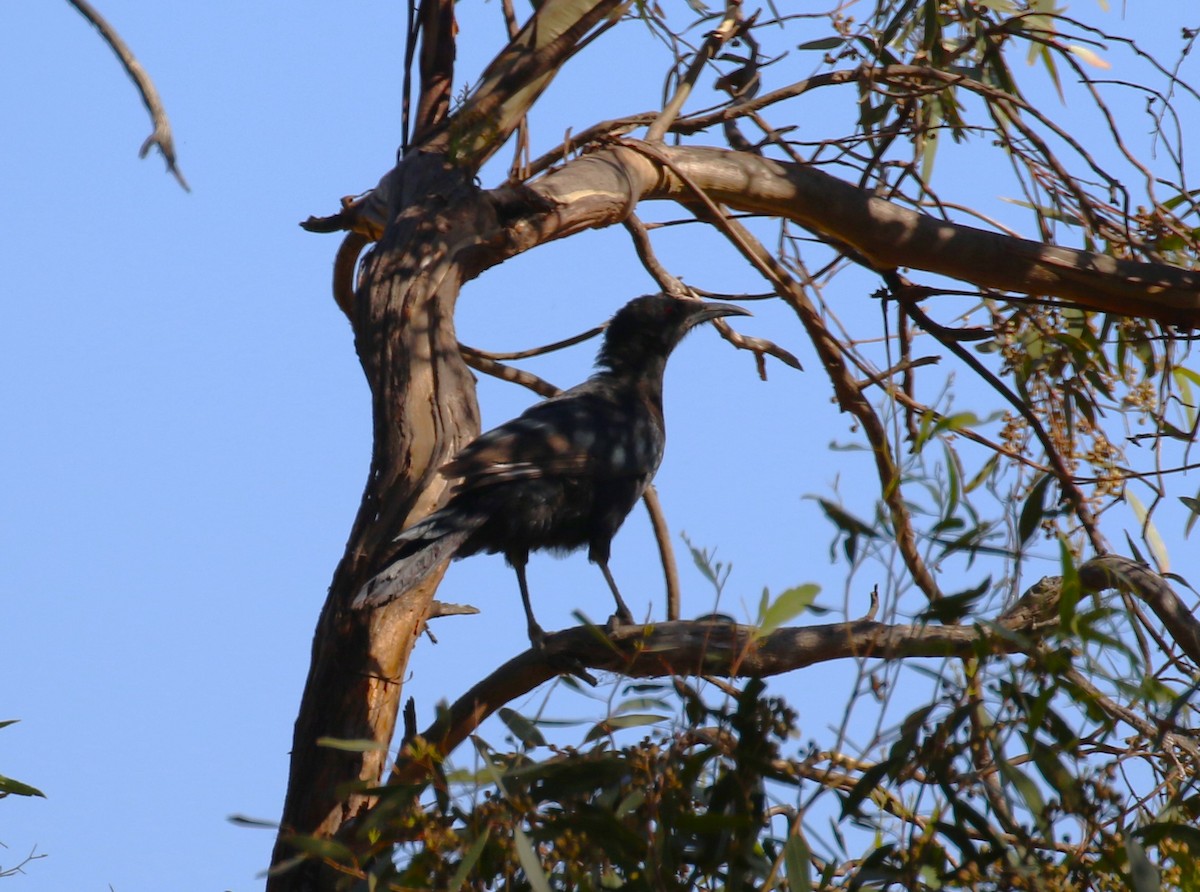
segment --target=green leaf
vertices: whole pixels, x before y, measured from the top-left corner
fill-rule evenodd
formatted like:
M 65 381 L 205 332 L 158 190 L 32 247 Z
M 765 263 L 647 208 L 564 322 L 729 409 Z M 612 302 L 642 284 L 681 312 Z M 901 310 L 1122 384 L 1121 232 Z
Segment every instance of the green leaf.
M 587 742 L 606 736 L 617 730 L 622 729 L 656 724 L 666 720 L 667 716 L 644 713 L 633 713 L 624 715 L 613 716 L 598 723 L 589 731 L 585 738 Z
M 466 885 L 470 872 L 479 859 L 490 838 L 490 829 L 485 827 L 482 833 L 476 839 L 463 858 L 446 888 L 455 892 L 461 889 Z
M 1189 535 L 1200 514 L 1200 497 L 1190 497 L 1180 496 L 1180 501 L 1188 508 L 1191 513 L 1185 525 L 1185 538 Z
M 1134 837 L 1130 836 L 1126 840 L 1125 848 L 1130 864 L 1130 879 L 1134 892 L 1161 892 L 1161 884 L 1158 870 L 1149 859 L 1141 845 Z
M 1001 774 L 1019 793 L 1032 817 L 1044 834 L 1047 830 L 1046 823 L 1046 809 L 1044 800 L 1034 781 L 1006 760 L 998 759 L 997 764 Z
M 1147 546 L 1160 572 L 1167 572 L 1170 568 L 1170 563 L 1165 544 L 1161 537 L 1146 508 L 1131 490 L 1127 489 L 1125 493 L 1125 497 L 1136 517 L 1143 532 L 1143 540 Z
M 808 583 L 790 588 L 779 594 L 761 615 L 757 631 L 760 636 L 768 635 L 809 608 L 821 590 L 817 584 Z
M 971 612 L 975 602 L 992 586 L 992 580 L 990 576 L 981 583 L 967 590 L 940 598 L 936 601 L 932 602 L 928 608 L 919 615 L 919 620 L 923 622 L 935 621 L 945 624 L 951 624 L 956 623 Z
M 984 464 L 980 470 L 966 484 L 963 488 L 964 494 L 969 494 L 983 484 L 999 465 L 999 455 L 993 452 L 990 457 Z
M 0 795 L 15 795 L 46 798 L 45 794 L 36 788 L 10 778 L 0 775 Z
M 514 827 L 514 841 L 519 861 L 529 883 L 534 892 L 550 892 L 550 884 L 533 847 L 528 837 L 520 827 Z
M 811 852 L 802 832 L 799 818 L 795 818 L 784 849 L 784 860 L 789 892 L 812 892 L 811 868 Z
M 527 747 L 537 747 L 546 745 L 546 740 L 534 723 L 523 715 L 510 708 L 503 707 L 498 710 L 499 717 L 519 741 Z
M 344 864 L 354 863 L 354 853 L 345 845 L 332 839 L 315 837 L 299 834 L 286 836 L 286 841 L 288 845 L 306 854 Z
M 317 746 L 347 752 L 366 752 L 387 750 L 387 744 L 368 739 L 345 739 L 330 737 L 321 737 L 316 740 Z
M 1028 542 L 1038 528 L 1045 513 L 1045 503 L 1050 484 L 1054 478 L 1048 474 L 1043 474 L 1039 480 L 1034 484 L 1020 514 L 1018 522 L 1018 533 L 1019 541 L 1022 545 Z
M 239 826 L 279 830 L 279 822 L 254 818 L 239 814 L 232 814 L 226 819 L 230 822 Z
M 616 818 L 621 819 L 637 810 L 645 802 L 646 794 L 645 790 L 637 789 L 627 794 L 623 800 L 619 803 L 614 812 Z
M 1082 594 L 1082 588 L 1079 576 L 1069 544 L 1065 537 L 1060 537 L 1060 557 L 1062 568 L 1062 579 L 1059 603 L 1059 610 L 1060 620 L 1064 627 L 1071 627 L 1075 614 L 1075 609 Z
M 1173 823 L 1154 823 L 1138 829 L 1131 835 L 1147 845 L 1159 845 L 1162 841 L 1167 840 L 1174 842 L 1180 851 L 1200 852 L 1200 829 L 1189 824 Z
M 814 50 L 823 51 L 838 48 L 844 44 L 844 39 L 840 37 L 827 37 L 800 44 L 796 48 L 803 51 Z

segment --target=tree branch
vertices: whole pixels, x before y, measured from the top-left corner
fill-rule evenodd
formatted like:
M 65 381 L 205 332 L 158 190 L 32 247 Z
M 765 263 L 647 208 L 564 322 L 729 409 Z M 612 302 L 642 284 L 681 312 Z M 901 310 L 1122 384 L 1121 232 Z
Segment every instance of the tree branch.
M 879 270 L 908 266 L 1000 291 L 1057 298 L 1073 306 L 1121 315 L 1143 317 L 1189 329 L 1200 328 L 1200 273 L 1168 265 L 1122 260 L 1097 253 L 1047 245 L 936 218 L 888 201 L 812 167 L 716 148 L 659 145 L 658 150 L 715 201 L 738 211 L 782 216 L 826 238 L 851 246 Z M 555 205 L 555 210 L 512 221 L 507 228 L 508 245 L 498 252 L 495 262 L 550 240 L 623 221 L 640 200 L 691 198 L 691 188 L 662 163 L 619 143 L 579 157 L 525 187 Z M 520 200 L 511 186 L 493 191 L 499 202 Z
M 554 660 L 568 656 L 588 669 L 614 672 L 631 679 L 695 675 L 735 677 L 764 677 L 795 671 L 817 663 L 843 659 L 894 659 L 914 657 L 969 657 L 987 653 L 1014 653 L 1034 646 L 1034 639 L 1026 636 L 1038 629 L 1039 617 L 1022 612 L 1015 621 L 1004 613 L 994 622 L 1006 631 L 998 635 L 990 623 L 971 626 L 890 625 L 869 620 L 780 629 L 762 636 L 755 627 L 723 622 L 686 621 L 621 627 L 607 634 L 595 626 L 581 626 L 547 635 L 544 654 L 531 649 L 508 661 L 466 692 L 420 736 L 444 758 L 496 710 L 559 674 Z M 402 756 L 392 769 L 389 784 L 420 783 L 427 767 Z
M 190 187 L 177 164 L 172 132 L 168 117 L 153 81 L 116 30 L 109 24 L 87 0 L 67 0 L 70 4 L 94 26 L 116 55 L 135 85 L 152 120 L 153 130 L 139 149 L 139 158 L 145 158 L 152 147 L 157 146 L 165 160 L 168 170 L 186 192 L 190 192 Z

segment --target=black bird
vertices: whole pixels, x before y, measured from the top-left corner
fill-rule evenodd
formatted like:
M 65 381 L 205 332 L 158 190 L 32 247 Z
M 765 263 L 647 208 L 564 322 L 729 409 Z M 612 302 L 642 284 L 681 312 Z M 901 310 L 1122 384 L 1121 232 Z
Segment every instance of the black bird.
M 588 544 L 588 560 L 598 564 L 613 594 L 619 619 L 630 624 L 633 620 L 608 567 L 612 538 L 655 474 L 663 455 L 665 436 L 662 402 L 663 376 L 668 355 L 693 326 L 716 317 L 750 314 L 737 306 L 657 295 L 635 298 L 610 320 L 597 360 L 598 371 L 585 382 L 526 410 L 522 415 L 478 437 L 439 470 L 446 477 L 459 479 L 446 505 L 400 534 L 386 567 L 362 588 L 353 601 L 354 608 L 380 607 L 420 581 L 443 561 L 481 552 L 503 553 L 517 575 L 532 645 L 541 647 L 545 635 L 533 616 L 525 574 L 529 553 L 543 548 L 564 554 Z

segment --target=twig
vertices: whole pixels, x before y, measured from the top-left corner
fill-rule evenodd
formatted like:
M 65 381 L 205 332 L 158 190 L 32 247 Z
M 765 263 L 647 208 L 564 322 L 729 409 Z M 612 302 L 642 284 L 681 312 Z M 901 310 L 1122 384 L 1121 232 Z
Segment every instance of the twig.
M 662 562 L 666 589 L 666 605 L 668 621 L 675 621 L 680 619 L 681 597 L 678 569 L 671 540 L 670 531 L 665 519 L 665 515 L 653 484 L 649 484 L 642 497 L 647 508 Z
M 1135 594 L 1151 608 L 1176 642 L 1196 666 L 1200 666 L 1200 625 L 1161 576 L 1148 568 L 1130 559 L 1116 555 L 1107 555 L 1089 560 L 1079 567 L 1080 578 L 1084 584 L 1094 588 L 1115 588 Z
M 505 361 L 524 359 L 546 354 L 581 343 L 594 337 L 605 330 L 607 324 L 602 324 L 572 337 L 542 346 L 519 351 L 504 352 L 482 351 L 475 348 L 470 348 L 474 354 L 494 360 Z
M 1070 500 L 1076 516 L 1086 531 L 1092 546 L 1097 553 L 1104 554 L 1107 548 L 1099 531 L 1097 520 L 1088 506 L 1085 496 L 1074 483 L 1072 474 L 1040 421 L 1029 406 L 1017 396 L 970 352 L 962 348 L 956 340 L 945 336 L 938 326 L 917 306 L 916 296 L 920 289 L 907 282 L 895 271 L 885 273 L 885 279 L 894 296 L 908 315 L 948 350 L 969 366 L 998 393 L 1007 400 L 1029 425 L 1041 444 L 1065 497 Z
M 168 170 L 186 192 L 190 192 L 190 187 L 177 165 L 172 133 L 167 114 L 152 80 L 115 29 L 103 18 L 87 0 L 67 0 L 71 5 L 93 25 L 117 56 L 138 90 L 152 120 L 153 130 L 139 149 L 139 158 L 144 159 L 153 146 L 157 146 L 165 160 Z
M 660 142 L 676 119 L 693 88 L 704 66 L 713 58 L 724 43 L 736 34 L 740 19 L 740 0 L 727 0 L 724 18 L 718 27 L 708 34 L 703 44 L 697 52 L 671 98 L 661 113 L 648 129 L 645 137 L 648 142 Z
M 481 373 L 523 386 L 546 398 L 554 397 L 561 392 L 559 388 L 530 372 L 509 366 L 490 358 L 479 351 L 459 342 L 458 347 L 465 364 Z
M 510 181 L 519 182 L 528 178 L 529 147 L 528 116 L 523 115 L 518 123 L 512 163 L 510 167 L 509 176 Z M 520 33 L 520 26 L 517 20 L 512 0 L 502 0 L 501 7 L 506 26 L 508 38 L 510 42 Z
M 664 293 L 675 296 L 689 296 L 692 290 L 665 268 L 657 258 L 650 240 L 647 227 L 636 214 L 631 213 L 622 223 L 631 236 L 635 250 L 641 263 Z
M 676 296 L 692 296 L 700 293 L 669 272 L 656 257 L 645 225 L 636 215 L 632 214 L 622 222 L 632 236 L 636 253 L 643 265 L 664 292 Z M 724 339 L 735 347 L 753 352 L 757 356 L 759 377 L 766 380 L 765 366 L 762 360 L 763 354 L 769 354 L 795 369 L 803 371 L 802 365 L 793 354 L 766 339 L 745 335 L 736 331 L 723 319 L 716 319 L 711 322 Z

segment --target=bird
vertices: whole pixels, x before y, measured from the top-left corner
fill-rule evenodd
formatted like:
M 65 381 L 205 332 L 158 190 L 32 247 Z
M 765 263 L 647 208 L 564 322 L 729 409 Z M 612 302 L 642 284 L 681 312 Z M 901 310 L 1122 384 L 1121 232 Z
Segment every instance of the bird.
M 356 609 L 379 608 L 424 579 L 442 562 L 483 552 L 502 553 L 516 574 L 532 646 L 544 650 L 545 633 L 535 619 L 525 574 L 530 552 L 544 549 L 563 555 L 587 545 L 589 560 L 599 567 L 616 603 L 615 623 L 632 624 L 633 618 L 608 567 L 612 539 L 654 476 L 664 455 L 665 433 L 662 400 L 665 365 L 671 352 L 694 326 L 719 317 L 750 314 L 739 306 L 660 294 L 639 296 L 622 307 L 607 324 L 593 375 L 580 384 L 533 406 L 516 418 L 478 436 L 438 470 L 444 477 L 457 481 L 446 504 L 399 534 L 380 571 L 357 592 L 351 606 Z

